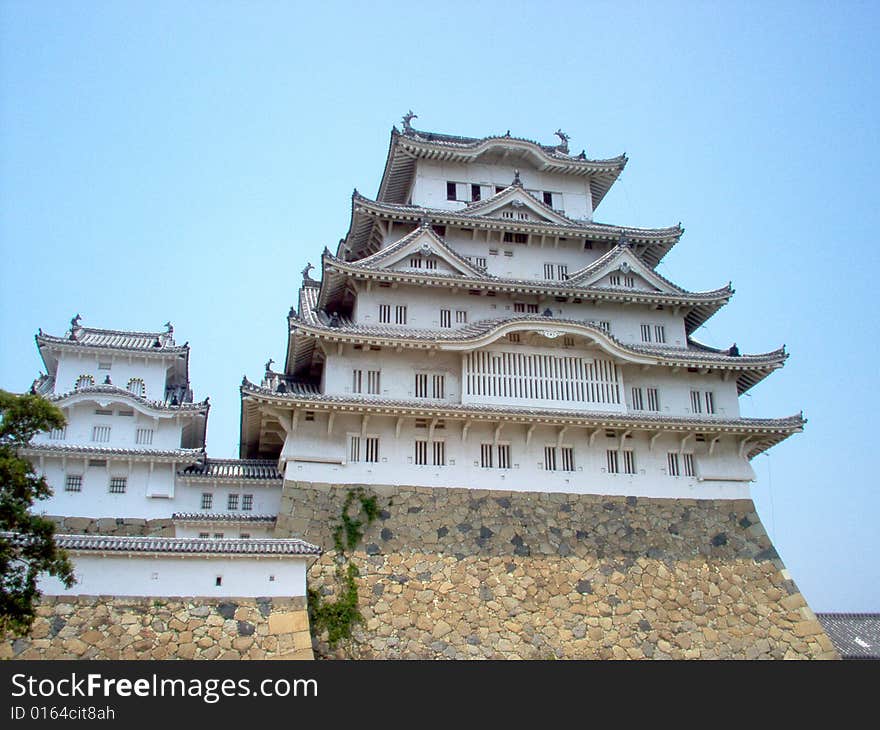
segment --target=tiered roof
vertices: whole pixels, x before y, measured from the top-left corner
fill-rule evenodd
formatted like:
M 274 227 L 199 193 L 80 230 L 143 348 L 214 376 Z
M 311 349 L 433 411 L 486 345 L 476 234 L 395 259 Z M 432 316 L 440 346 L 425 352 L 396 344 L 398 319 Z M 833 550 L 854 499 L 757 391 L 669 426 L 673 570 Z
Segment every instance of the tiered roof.
M 531 140 L 504 135 L 474 138 L 428 132 L 415 129 L 406 122 L 402 133 L 395 126 L 392 130 L 388 156 L 379 189 L 379 200 L 392 203 L 404 203 L 411 188 L 418 158 L 451 162 L 474 162 L 504 154 L 506 163 L 515 165 L 527 162 L 540 171 L 578 176 L 588 178 L 595 209 L 622 171 L 628 161 L 625 155 L 603 160 L 589 160 L 584 153 L 574 156 L 568 154 L 566 143 L 553 146 L 543 145 Z
M 322 551 L 319 547 L 298 539 L 261 538 L 239 539 L 216 539 L 169 537 L 142 537 L 59 534 L 54 537 L 57 546 L 72 552 L 172 554 L 244 556 L 249 555 L 267 556 L 308 555 L 320 555 Z
M 255 459 L 207 459 L 202 462 L 191 465 L 179 472 L 180 476 L 192 481 L 233 482 L 270 482 L 278 485 L 284 477 L 278 470 L 276 461 Z

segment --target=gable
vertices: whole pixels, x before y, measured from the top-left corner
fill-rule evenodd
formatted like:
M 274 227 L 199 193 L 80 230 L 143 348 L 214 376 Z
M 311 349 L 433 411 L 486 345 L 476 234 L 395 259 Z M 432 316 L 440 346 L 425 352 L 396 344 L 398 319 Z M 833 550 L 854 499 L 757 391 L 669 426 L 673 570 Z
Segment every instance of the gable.
M 409 271 L 429 274 L 433 273 L 456 274 L 471 277 L 481 276 L 481 272 L 452 250 L 430 227 L 421 226 L 391 245 L 368 257 L 357 262 L 358 266 L 400 271 Z
M 668 294 L 680 294 L 682 290 L 652 270 L 637 257 L 628 244 L 618 246 L 585 268 L 573 273 L 569 276 L 569 282 L 580 287 L 596 287 L 630 289 Z
M 519 185 L 511 185 L 488 199 L 469 204 L 462 212 L 463 215 L 470 215 L 493 218 L 515 222 L 527 222 L 550 223 L 568 225 L 571 221 L 563 215 L 553 210 Z

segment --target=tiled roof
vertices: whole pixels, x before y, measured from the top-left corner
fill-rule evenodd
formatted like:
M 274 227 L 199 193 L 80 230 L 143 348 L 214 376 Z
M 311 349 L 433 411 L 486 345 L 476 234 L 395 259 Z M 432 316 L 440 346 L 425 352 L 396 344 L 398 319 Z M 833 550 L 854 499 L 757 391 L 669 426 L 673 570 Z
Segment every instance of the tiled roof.
M 816 616 L 840 655 L 844 659 L 880 659 L 880 614 L 874 613 L 818 613 Z
M 177 412 L 207 412 L 210 406 L 207 401 L 196 403 L 191 402 L 172 405 L 168 402 L 151 400 L 135 394 L 119 386 L 103 384 L 85 387 L 59 394 L 45 396 L 49 400 L 55 402 L 61 401 L 77 395 L 87 394 L 106 395 L 128 399 L 153 409 L 158 410 Z
M 215 539 L 167 537 L 77 535 L 73 534 L 57 534 L 54 539 L 59 547 L 72 551 L 83 551 L 192 554 L 244 555 L 320 555 L 322 551 L 319 547 L 298 539 L 253 538 L 247 539 Z
M 203 462 L 189 466 L 178 473 L 183 477 L 201 477 L 219 480 L 282 480 L 283 476 L 277 469 L 277 462 L 269 460 L 243 459 L 208 459 Z
M 67 346 L 73 346 L 169 353 L 179 353 L 188 352 L 189 345 L 177 346 L 172 336 L 166 332 L 138 332 L 76 327 L 65 337 L 57 337 L 45 334 L 41 332 L 37 335 L 38 344 L 49 344 Z
M 65 455 L 79 455 L 100 457 L 117 456 L 142 459 L 157 458 L 172 458 L 178 460 L 196 460 L 204 458 L 205 448 L 191 449 L 172 449 L 168 450 L 156 449 L 103 447 L 79 444 L 33 443 L 27 447 L 20 449 L 21 453 L 26 454 L 55 453 Z
M 236 513 L 172 513 L 172 520 L 179 522 L 212 523 L 275 523 L 276 519 L 276 515 L 248 515 Z

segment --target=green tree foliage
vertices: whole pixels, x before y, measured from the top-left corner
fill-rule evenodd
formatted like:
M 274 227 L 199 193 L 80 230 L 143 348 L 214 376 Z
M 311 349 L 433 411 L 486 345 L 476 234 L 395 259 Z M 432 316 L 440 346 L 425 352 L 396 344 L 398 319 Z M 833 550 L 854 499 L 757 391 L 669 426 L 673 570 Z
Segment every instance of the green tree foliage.
M 42 572 L 59 578 L 68 588 L 74 584 L 73 568 L 65 552 L 56 546 L 54 539 L 54 523 L 30 512 L 34 502 L 51 496 L 53 492 L 43 476 L 37 476 L 29 461 L 18 456 L 18 449 L 26 446 L 37 433 L 65 426 L 65 417 L 59 409 L 41 397 L 33 394 L 17 395 L 0 390 L 0 636 L 27 634 L 35 617 L 35 602 L 38 598 L 37 579 Z

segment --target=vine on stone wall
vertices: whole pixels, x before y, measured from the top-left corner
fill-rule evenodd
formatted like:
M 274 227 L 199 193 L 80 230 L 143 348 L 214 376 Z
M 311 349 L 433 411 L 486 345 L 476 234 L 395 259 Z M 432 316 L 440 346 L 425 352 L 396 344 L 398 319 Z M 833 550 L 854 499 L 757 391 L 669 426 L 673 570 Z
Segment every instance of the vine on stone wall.
M 358 568 L 352 561 L 349 553 L 355 549 L 363 537 L 364 531 L 380 514 L 376 496 L 367 496 L 363 489 L 358 488 L 349 491 L 343 504 L 338 523 L 332 532 L 336 554 L 336 567 L 337 589 L 333 600 L 326 599 L 317 589 L 308 588 L 308 606 L 313 634 L 316 638 L 326 629 L 330 647 L 335 648 L 340 642 L 350 639 L 355 624 L 364 621 L 359 609 L 356 579 L 359 575 Z M 352 514 L 354 502 L 357 501 L 357 511 Z

